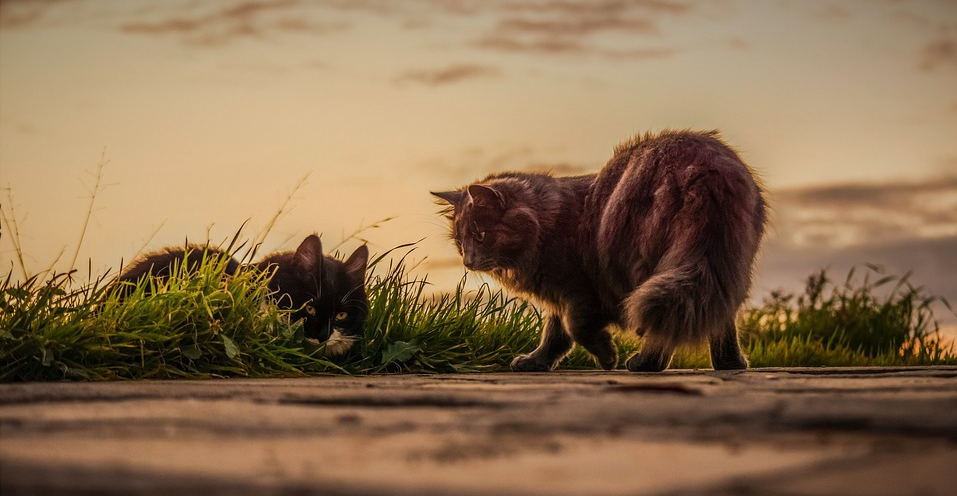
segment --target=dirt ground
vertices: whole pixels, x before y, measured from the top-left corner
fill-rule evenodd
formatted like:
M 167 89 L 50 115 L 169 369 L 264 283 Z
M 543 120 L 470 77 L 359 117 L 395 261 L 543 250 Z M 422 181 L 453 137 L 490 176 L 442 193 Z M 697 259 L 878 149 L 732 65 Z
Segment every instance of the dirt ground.
M 746 372 L 672 371 L 660 374 L 634 374 L 626 372 L 563 372 L 540 374 L 403 375 L 262 380 L 167 381 L 1 384 L 0 389 L 0 494 L 22 494 L 218 494 L 433 495 L 895 495 L 957 495 L 957 367 L 928 368 L 806 369 L 754 369 Z

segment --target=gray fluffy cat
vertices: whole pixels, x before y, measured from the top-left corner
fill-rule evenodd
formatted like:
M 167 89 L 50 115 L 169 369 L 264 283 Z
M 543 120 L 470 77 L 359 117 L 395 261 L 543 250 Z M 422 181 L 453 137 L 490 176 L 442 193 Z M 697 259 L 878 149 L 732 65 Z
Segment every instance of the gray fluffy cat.
M 749 292 L 754 260 L 765 228 L 766 208 L 762 191 L 752 171 L 715 132 L 668 131 L 640 136 L 619 145 L 607 165 L 596 174 L 572 177 L 553 177 L 547 174 L 499 173 L 460 189 L 434 194 L 450 206 L 445 213 L 451 221 L 451 234 L 467 268 L 490 273 L 507 288 L 533 298 L 545 307 L 548 315 L 540 345 L 532 353 L 514 358 L 513 371 L 541 371 L 554 369 L 576 342 L 586 348 L 606 370 L 617 366 L 617 352 L 607 328 L 612 323 L 645 335 L 643 349 L 627 361 L 629 371 L 659 371 L 667 369 L 676 346 L 708 341 L 714 369 L 745 369 L 748 365 L 738 343 L 735 314 Z

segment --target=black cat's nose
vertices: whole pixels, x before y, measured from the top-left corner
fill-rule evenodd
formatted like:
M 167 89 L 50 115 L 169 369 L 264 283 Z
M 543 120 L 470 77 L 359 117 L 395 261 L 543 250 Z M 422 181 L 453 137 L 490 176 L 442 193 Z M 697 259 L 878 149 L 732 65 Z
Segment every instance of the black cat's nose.
M 332 320 L 323 320 L 320 327 L 320 332 L 321 340 L 324 341 L 328 340 L 331 336 L 332 332 Z
M 330 337 L 332 332 L 331 320 L 312 318 L 305 321 L 305 337 L 317 340 L 321 342 L 327 341 Z

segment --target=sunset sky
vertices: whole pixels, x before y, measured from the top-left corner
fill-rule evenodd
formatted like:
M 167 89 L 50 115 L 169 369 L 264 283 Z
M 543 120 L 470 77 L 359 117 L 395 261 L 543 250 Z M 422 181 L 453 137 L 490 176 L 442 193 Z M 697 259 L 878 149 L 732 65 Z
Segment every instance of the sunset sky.
M 756 297 L 774 288 L 801 289 L 805 275 L 827 266 L 840 281 L 852 264 L 876 263 L 898 273 L 914 269 L 913 281 L 957 303 L 957 0 L 711 0 L 500 0 L 268 0 L 252 1 L 4 0 L 0 6 L 0 189 L 4 214 L 17 225 L 28 272 L 46 270 L 59 256 L 58 270 L 66 268 L 78 242 L 98 162 L 104 157 L 103 184 L 76 265 L 101 274 L 148 248 L 193 241 L 225 241 L 248 219 L 248 238 L 264 228 L 287 196 L 306 177 L 262 249 L 291 249 L 310 232 L 321 232 L 328 248 L 362 227 L 393 216 L 393 220 L 361 233 L 374 253 L 424 238 L 415 254 L 438 287 L 452 284 L 464 273 L 428 191 L 452 188 L 501 170 L 550 170 L 557 174 L 595 172 L 608 160 L 615 145 L 636 133 L 671 128 L 718 129 L 762 177 L 775 212 L 757 273 Z M 0 269 L 18 274 L 11 223 L 4 222 L 0 242 Z M 350 252 L 360 241 L 350 239 L 340 250 Z

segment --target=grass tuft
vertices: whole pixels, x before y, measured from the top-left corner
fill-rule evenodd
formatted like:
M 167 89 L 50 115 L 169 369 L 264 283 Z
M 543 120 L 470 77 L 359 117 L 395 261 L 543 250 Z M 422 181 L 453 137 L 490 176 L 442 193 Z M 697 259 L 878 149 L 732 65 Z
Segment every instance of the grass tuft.
M 406 372 L 474 372 L 504 369 L 513 356 L 523 350 L 535 348 L 538 338 L 534 330 L 540 328 L 541 315 L 531 306 L 487 285 L 482 285 L 478 290 L 466 291 L 467 279 L 463 278 L 453 292 L 427 295 L 426 291 L 431 288 L 426 278 L 412 277 L 408 261 L 413 249 L 397 260 L 385 261 L 384 255 L 377 258 L 370 264 L 373 270 L 388 262 L 388 267 L 371 277 L 367 286 L 371 305 L 364 338 L 345 358 L 344 368 L 353 373 Z
M 264 274 L 246 269 L 226 277 L 226 257 L 210 256 L 191 274 L 176 267 L 166 281 L 144 279 L 132 287 L 124 299 L 103 277 L 79 286 L 72 272 L 15 282 L 12 270 L 0 284 L 0 381 L 156 379 L 232 377 L 272 377 L 338 373 L 357 374 L 394 373 L 475 372 L 505 370 L 515 355 L 533 350 L 539 338 L 543 318 L 535 308 L 487 285 L 470 291 L 464 278 L 453 292 L 431 294 L 428 279 L 411 275 L 416 267 L 408 262 L 416 246 L 405 244 L 372 260 L 367 287 L 371 305 L 364 338 L 344 356 L 328 359 L 319 348 L 304 344 L 301 325 L 289 321 L 291 311 L 278 309 L 272 302 Z M 889 277 L 872 267 L 859 285 L 851 272 L 843 285 L 834 285 L 823 271 L 810 276 L 802 296 L 774 293 L 761 306 L 744 310 L 739 319 L 743 347 L 753 366 L 957 365 L 957 356 L 941 339 L 930 305 L 941 300 L 910 284 L 907 277 Z M 707 349 L 680 350 L 672 364 L 672 368 L 710 368 Z M 630 333 L 615 333 L 622 363 L 641 346 L 640 339 Z M 577 347 L 561 367 L 595 369 L 593 357 Z M 406 250 L 398 259 L 390 255 Z
M 823 366 L 914 365 L 957 364 L 957 357 L 949 343 L 942 337 L 931 306 L 938 302 L 952 311 L 947 301 L 911 284 L 908 273 L 901 277 L 886 274 L 878 266 L 868 265 L 862 281 L 857 283 L 856 269 L 851 269 L 841 286 L 829 280 L 825 269 L 807 277 L 804 293 L 798 296 L 780 292 L 773 292 L 760 307 L 750 309 L 740 314 L 739 323 L 743 346 L 749 352 L 752 366 Z
M 176 267 L 168 279 L 161 282 L 143 278 L 124 299 L 113 287 L 100 280 L 73 290 L 70 274 L 55 275 L 43 283 L 35 277 L 21 283 L 14 283 L 9 276 L 0 287 L 3 311 L 0 315 L 0 381 L 76 379 L 94 380 L 294 375 L 325 371 L 336 366 L 319 355 L 302 351 L 302 328 L 289 322 L 289 313 L 269 303 L 268 287 L 262 273 L 243 271 L 225 278 L 226 257 L 213 257 L 204 260 L 195 275 Z
M 0 286 L 0 381 L 80 379 L 90 380 L 292 376 L 323 373 L 472 372 L 504 369 L 516 352 L 535 347 L 541 317 L 532 307 L 486 285 L 475 291 L 466 291 L 464 278 L 455 292 L 427 296 L 428 281 L 410 276 L 406 261 L 415 248 L 407 244 L 408 252 L 397 261 L 380 256 L 371 262 L 367 285 L 371 303 L 364 339 L 345 356 L 330 360 L 317 348 L 303 341 L 302 325 L 288 321 L 292 311 L 279 309 L 271 302 L 266 276 L 254 270 L 243 270 L 229 277 L 225 273 L 228 257 L 208 257 L 191 273 L 176 265 L 167 280 L 145 279 L 120 291 L 101 280 L 75 289 L 72 273 L 54 275 L 42 282 L 35 276 L 21 283 L 13 280 L 12 270 Z

